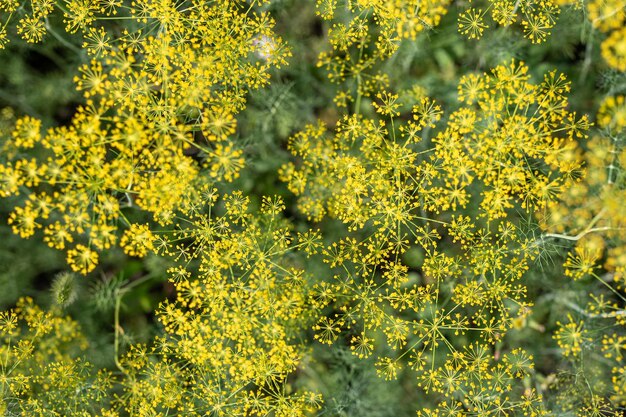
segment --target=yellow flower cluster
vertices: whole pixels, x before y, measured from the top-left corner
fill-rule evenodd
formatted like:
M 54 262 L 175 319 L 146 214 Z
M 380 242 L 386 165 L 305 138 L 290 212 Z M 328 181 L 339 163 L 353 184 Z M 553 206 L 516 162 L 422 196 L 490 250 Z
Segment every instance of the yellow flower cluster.
M 351 235 L 328 245 L 321 252 L 335 279 L 315 285 L 314 300 L 319 309 L 330 307 L 338 313 L 331 317 L 322 317 L 314 327 L 318 341 L 332 345 L 347 329 L 351 332 L 350 347 L 357 357 L 378 356 L 377 367 L 380 376 L 394 379 L 401 369 L 411 368 L 423 390 L 465 400 L 448 402 L 446 407 L 466 407 L 477 415 L 486 415 L 494 410 L 516 408 L 533 415 L 542 415 L 540 398 L 533 392 L 522 392 L 518 398 L 494 396 L 478 404 L 469 405 L 477 390 L 508 392 L 514 376 L 503 363 L 489 369 L 487 353 L 531 313 L 531 303 L 525 300 L 526 287 L 519 282 L 537 253 L 537 243 L 526 236 L 522 225 L 508 220 L 512 210 L 524 210 L 529 218 L 555 204 L 563 188 L 579 179 L 582 163 L 575 140 L 585 136 L 589 122 L 566 110 L 569 84 L 564 77 L 551 71 L 538 86 L 531 83 L 525 64 L 514 62 L 496 67 L 490 74 L 464 76 L 459 83 L 459 100 L 465 105 L 450 115 L 446 128 L 432 139 L 432 146 L 424 149 L 421 140 L 442 116 L 441 108 L 427 97 L 401 104 L 398 94 L 380 91 L 373 106 L 382 119 L 370 119 L 358 114 L 344 115 L 332 132 L 323 124 L 311 125 L 290 139 L 289 148 L 298 161 L 284 165 L 279 174 L 298 199 L 298 208 L 313 222 L 329 216 L 345 223 Z M 420 278 L 411 278 L 402 260 L 410 248 L 417 248 L 424 256 Z M 484 367 L 471 367 L 462 359 L 479 351 L 484 355 Z M 475 219 L 462 215 L 469 207 L 480 207 Z M 410 116 L 399 117 L 404 108 L 410 108 Z M 446 415 L 443 408 L 429 415 Z M 384 345 L 393 354 L 381 354 Z M 487 376 L 500 375 L 494 383 Z M 451 251 L 450 239 L 457 246 Z
M 575 183 L 566 188 L 560 203 L 552 206 L 544 215 L 542 221 L 544 229 L 556 232 L 548 236 L 575 243 L 574 253 L 569 254 L 565 264 L 566 274 L 576 279 L 586 276 L 595 276 L 593 270 L 601 266 L 610 273 L 610 280 L 621 287 L 626 279 L 626 240 L 623 236 L 626 225 L 626 211 L 623 203 L 626 196 L 626 149 L 623 145 L 626 138 L 626 106 L 623 96 L 609 96 L 601 103 L 597 116 L 597 125 L 604 130 L 592 138 L 589 144 L 589 151 L 585 153 L 585 160 L 588 172 L 583 181 Z
M 587 353 L 598 347 L 591 342 L 601 340 L 601 349 L 604 362 L 601 366 L 609 366 L 605 371 L 612 374 L 609 387 L 598 388 L 600 394 L 604 391 L 614 405 L 626 406 L 626 365 L 623 354 L 626 322 L 626 301 L 622 294 L 626 277 L 626 240 L 623 233 L 626 228 L 626 212 L 624 204 L 626 197 L 626 151 L 624 144 L 626 137 L 626 106 L 623 95 L 605 97 L 600 105 L 597 115 L 597 124 L 601 130 L 593 137 L 585 154 L 587 173 L 581 181 L 572 185 L 565 190 L 558 205 L 552 205 L 541 220 L 543 228 L 553 233 L 546 233 L 543 237 L 572 243 L 574 247 L 568 254 L 563 266 L 565 275 L 575 280 L 586 279 L 588 285 L 596 285 L 596 289 L 588 291 L 589 302 L 583 308 L 574 303 L 573 308 L 579 316 L 576 320 L 570 314 L 568 323 L 557 323 L 559 327 L 554 336 L 564 355 L 570 358 L 575 365 Z M 583 410 L 601 415 L 613 415 L 609 404 L 592 392 Z
M 61 316 L 59 311 L 46 312 L 34 304 L 31 298 L 22 298 L 17 303 L 15 309 L 0 312 L 0 414 L 8 415 L 49 416 L 52 410 L 57 415 L 88 417 L 97 415 L 114 416 L 100 413 L 104 412 L 103 408 L 108 407 L 109 393 L 114 381 L 112 374 L 106 371 L 94 371 L 94 366 L 78 357 L 87 347 L 87 343 L 76 322 L 66 317 Z
M 558 344 L 562 348 L 564 356 L 575 356 L 579 355 L 582 349 L 582 345 L 591 341 L 591 340 L 587 332 L 583 327 L 583 323 L 574 321 L 571 315 L 568 316 L 569 322 L 564 324 L 560 322 L 556 322 L 559 329 L 555 332 L 554 337 Z
M 336 0 L 317 0 L 317 12 L 322 18 L 333 22 L 328 34 L 332 50 L 320 53 L 317 66 L 327 68 L 329 80 L 342 86 L 335 98 L 335 103 L 342 107 L 355 100 L 358 108 L 361 96 L 370 96 L 389 84 L 387 76 L 376 70 L 376 64 L 384 61 L 396 52 L 403 38 L 414 40 L 419 33 L 437 26 L 447 11 L 450 0 L 373 0 L 346 2 L 347 11 L 342 9 Z M 349 14 L 347 20 L 343 13 Z
M 303 330 L 310 326 L 313 313 L 309 301 L 307 277 L 292 261 L 294 252 L 305 245 L 297 235 L 292 235 L 289 224 L 281 217 L 284 204 L 280 198 L 264 198 L 262 210 L 253 215 L 248 202 L 239 192 L 224 196 L 221 200 L 227 208 L 223 216 L 216 215 L 220 202 L 214 190 L 206 211 L 198 210 L 183 218 L 176 218 L 176 229 L 157 233 L 155 246 L 160 254 L 176 259 L 176 266 L 170 270 L 170 279 L 176 287 L 176 300 L 162 304 L 157 315 L 167 334 L 156 340 L 153 349 L 135 345 L 120 361 L 126 379 L 122 405 L 132 416 L 177 414 L 190 417 L 208 415 L 257 415 L 302 416 L 319 405 L 320 397 L 310 392 L 293 392 L 286 379 L 299 365 L 305 353 L 300 337 Z
M 431 0 L 424 2 L 413 0 L 360 0 L 348 2 L 344 5 L 355 16 L 348 26 L 335 26 L 334 29 L 346 35 L 345 39 L 352 39 L 351 43 L 361 39 L 358 27 L 366 30 L 366 19 L 373 19 L 375 24 L 381 32 L 381 37 L 389 40 L 400 39 L 415 39 L 418 33 L 438 25 L 442 16 L 446 14 L 449 1 Z M 316 0 L 317 14 L 326 20 L 331 20 L 336 17 L 340 3 L 336 0 Z M 344 49 L 349 45 L 343 45 Z
M 92 366 L 78 357 L 88 346 L 75 321 L 60 316 L 58 311 L 44 312 L 29 299 L 19 300 L 16 309 L 0 313 L 1 358 L 0 409 L 6 415 L 46 416 L 52 411 L 58 415 L 77 417 L 96 417 L 178 415 L 187 417 L 215 415 L 268 415 L 302 417 L 321 407 L 321 398 L 317 393 L 293 388 L 287 379 L 301 364 L 307 352 L 301 333 L 311 326 L 315 315 L 310 299 L 309 278 L 298 264 L 299 253 L 313 255 L 317 245 L 313 232 L 292 233 L 290 224 L 282 217 L 283 201 L 280 197 L 264 198 L 261 211 L 253 214 L 247 199 L 237 192 L 219 199 L 214 189 L 210 190 L 206 208 L 193 210 L 185 217 L 177 217 L 171 230 L 163 230 L 154 235 L 143 225 L 132 226 L 126 237 L 128 250 L 146 250 L 146 242 L 153 242 L 157 251 L 176 265 L 170 269 L 170 280 L 177 290 L 175 299 L 163 303 L 156 314 L 165 332 L 154 339 L 150 346 L 134 343 L 116 362 L 120 372 L 116 379 L 107 371 L 93 372 Z M 223 215 L 216 215 L 222 204 L 227 208 Z M 116 333 L 122 331 L 116 323 Z
M 150 252 L 154 250 L 153 240 L 154 242 L 154 236 L 147 225 L 132 224 L 129 229 L 125 230 L 120 241 L 120 245 L 124 250 L 124 252 L 131 256 L 144 257 Z
M 567 94 L 571 86 L 564 76 L 553 71 L 545 75 L 543 82 L 535 86 L 529 82 L 528 68 L 522 63 L 511 62 L 507 65 L 501 65 L 494 69 L 490 75 L 470 75 L 462 77 L 459 86 L 459 100 L 468 106 L 451 114 L 448 128 L 435 138 L 436 148 L 435 155 L 440 161 L 448 179 L 442 191 L 448 197 L 447 201 L 435 201 L 433 205 L 446 207 L 455 202 L 450 197 L 464 188 L 474 180 L 480 180 L 486 187 L 482 193 L 481 208 L 485 216 L 492 219 L 504 217 L 507 209 L 513 208 L 517 204 L 529 212 L 538 212 L 556 200 L 559 194 L 580 176 L 582 163 L 577 146 L 576 140 L 585 137 L 589 124 L 586 116 L 579 117 L 574 113 L 567 110 Z M 464 202 L 467 198 L 462 192 L 457 199 Z
M 21 2 L 17 0 L 9 0 L 0 3 L 0 12 L 4 12 L 6 16 L 1 15 L 0 26 L 0 51 L 9 41 L 7 34 L 7 28 L 11 22 L 17 19 L 16 32 L 25 41 L 31 43 L 40 43 L 49 32 L 59 39 L 61 35 L 54 30 L 50 22 L 55 18 L 55 11 L 62 14 L 66 32 L 72 34 L 78 32 L 86 34 L 95 30 L 92 25 L 99 18 L 110 18 L 118 14 L 118 9 L 123 9 L 122 1 L 116 0 L 65 0 L 61 2 L 56 2 L 49 0 L 33 0 Z
M 478 202 L 481 208 L 481 215 L 490 219 L 504 218 L 510 208 L 520 207 L 529 212 L 539 211 L 555 200 L 562 189 L 580 177 L 582 163 L 575 139 L 584 137 L 589 124 L 585 116 L 579 118 L 566 109 L 569 86 L 563 75 L 550 72 L 541 84 L 535 86 L 529 82 L 528 68 L 520 62 L 496 67 L 491 74 L 463 76 L 459 85 L 459 100 L 466 105 L 450 115 L 447 128 L 433 139 L 434 147 L 417 152 L 416 147 L 423 129 L 432 127 L 441 116 L 441 109 L 429 99 L 422 99 L 412 106 L 412 120 L 400 125 L 394 121 L 398 95 L 380 94 L 382 104 L 375 104 L 378 113 L 390 117 L 388 122 L 367 119 L 357 114 L 344 116 L 337 124 L 334 135 L 329 135 L 324 124 L 311 125 L 290 140 L 289 149 L 302 161 L 282 166 L 281 175 L 291 191 L 299 196 L 298 206 L 310 219 L 318 221 L 327 213 L 357 228 L 371 220 L 393 233 L 398 225 L 410 226 L 415 217 L 412 212 L 416 206 L 435 212 L 466 208 L 470 200 L 470 188 L 480 184 L 482 189 Z
M 609 66 L 619 71 L 626 71 L 626 3 L 622 0 L 590 0 L 586 5 L 589 20 L 594 28 L 607 35 L 606 39 L 603 40 L 601 46 L 601 54 Z
M 445 399 L 438 404 L 436 408 L 420 410 L 416 413 L 420 417 L 439 417 L 452 416 L 475 417 L 494 415 L 519 415 L 537 417 L 551 415 L 543 408 L 542 397 L 533 389 L 528 389 L 518 393 L 521 380 L 528 375 L 533 366 L 532 357 L 517 348 L 504 356 L 496 364 L 486 351 L 479 348 L 471 347 L 466 353 L 460 355 L 455 363 L 446 363 L 440 376 L 432 376 L 432 385 L 444 391 Z
M 87 30 L 84 47 L 93 57 L 89 64 L 82 65 L 75 82 L 87 101 L 77 111 L 69 125 L 41 132 L 41 122 L 30 117 L 18 118 L 10 136 L 0 146 L 9 159 L 0 164 L 0 197 L 20 195 L 23 202 L 9 216 L 15 234 L 28 238 L 41 228 L 47 245 L 66 251 L 69 264 L 76 271 L 87 274 L 97 265 L 98 252 L 116 245 L 119 224 L 131 225 L 124 215 L 132 206 L 151 212 L 158 223 L 168 224 L 175 213 L 198 196 L 188 190 L 201 189 L 208 176 L 212 181 L 233 181 L 244 164 L 243 153 L 230 137 L 236 130 L 235 114 L 244 108 L 246 92 L 267 84 L 270 68 L 282 65 L 289 54 L 281 40 L 272 33 L 272 20 L 264 13 L 242 9 L 239 1 L 177 3 L 173 1 L 138 1 L 130 8 L 114 2 L 101 11 L 102 4 L 83 0 L 67 2 L 68 31 Z M 110 15 L 112 19 L 131 19 L 143 27 L 133 32 L 126 30 L 117 38 L 96 25 L 93 15 L 96 11 Z M 146 251 L 129 248 L 127 238 L 123 243 L 128 253 L 140 256 Z M 259 45 L 260 38 L 272 40 L 271 51 Z
M 552 29 L 555 25 L 560 11 L 558 1 L 546 0 L 537 1 L 529 0 L 514 1 L 510 0 L 488 0 L 483 7 L 472 7 L 459 14 L 458 21 L 458 31 L 470 39 L 480 39 L 484 31 L 490 26 L 485 21 L 485 16 L 489 13 L 493 21 L 504 28 L 517 23 L 521 24 L 525 37 L 535 44 L 543 42 L 550 34 Z

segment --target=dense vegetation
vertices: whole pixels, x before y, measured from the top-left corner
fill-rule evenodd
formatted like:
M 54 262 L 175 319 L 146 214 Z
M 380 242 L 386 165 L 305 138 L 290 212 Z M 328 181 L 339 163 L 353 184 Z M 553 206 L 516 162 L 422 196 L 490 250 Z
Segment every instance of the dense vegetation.
M 0 337 L 0 413 L 7 416 L 394 416 L 622 416 L 626 405 L 626 4 L 623 0 L 314 0 L 0 0 Z

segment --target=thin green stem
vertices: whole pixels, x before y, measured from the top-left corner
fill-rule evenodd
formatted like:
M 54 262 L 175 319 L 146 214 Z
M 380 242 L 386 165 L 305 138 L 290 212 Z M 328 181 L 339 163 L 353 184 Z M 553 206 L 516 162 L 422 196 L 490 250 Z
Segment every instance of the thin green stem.
M 123 296 L 123 291 L 118 291 L 116 295 L 114 315 L 114 324 L 115 330 L 114 339 L 114 343 L 115 363 L 117 367 L 122 373 L 127 374 L 126 370 L 120 362 L 119 359 L 119 344 L 120 332 L 121 328 L 119 322 L 119 313 L 121 304 L 121 300 Z

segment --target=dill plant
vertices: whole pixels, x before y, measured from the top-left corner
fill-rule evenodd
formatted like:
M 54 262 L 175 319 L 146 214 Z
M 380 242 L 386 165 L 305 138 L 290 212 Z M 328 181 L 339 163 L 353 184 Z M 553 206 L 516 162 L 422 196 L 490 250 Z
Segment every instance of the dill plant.
M 62 253 L 66 262 L 29 279 L 0 312 L 0 411 L 6 415 L 51 416 L 313 416 L 317 415 L 520 416 L 620 416 L 626 406 L 625 256 L 624 222 L 626 91 L 617 83 L 623 71 L 625 3 L 618 1 L 478 1 L 467 7 L 444 0 L 207 1 L 9 0 L 0 1 L 0 49 L 9 56 L 24 47 L 45 52 L 60 64 L 81 61 L 68 73 L 80 102 L 65 121 L 38 116 L 26 102 L 7 100 L 0 116 L 0 210 L 13 234 Z M 581 28 L 580 55 L 564 59 L 549 46 L 560 32 L 572 37 Z M 498 36 L 512 49 L 476 56 Z M 589 93 L 589 84 L 603 77 L 606 91 Z M 571 28 L 562 16 L 579 20 Z M 57 46 L 70 52 L 58 57 Z

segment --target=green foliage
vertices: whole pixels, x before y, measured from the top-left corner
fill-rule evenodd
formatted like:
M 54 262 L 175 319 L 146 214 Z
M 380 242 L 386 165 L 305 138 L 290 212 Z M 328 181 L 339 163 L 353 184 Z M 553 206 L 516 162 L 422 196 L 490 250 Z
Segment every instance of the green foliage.
M 67 307 L 75 301 L 78 295 L 78 287 L 77 276 L 73 273 L 64 272 L 57 275 L 54 280 L 51 287 L 54 303 L 63 308 Z

